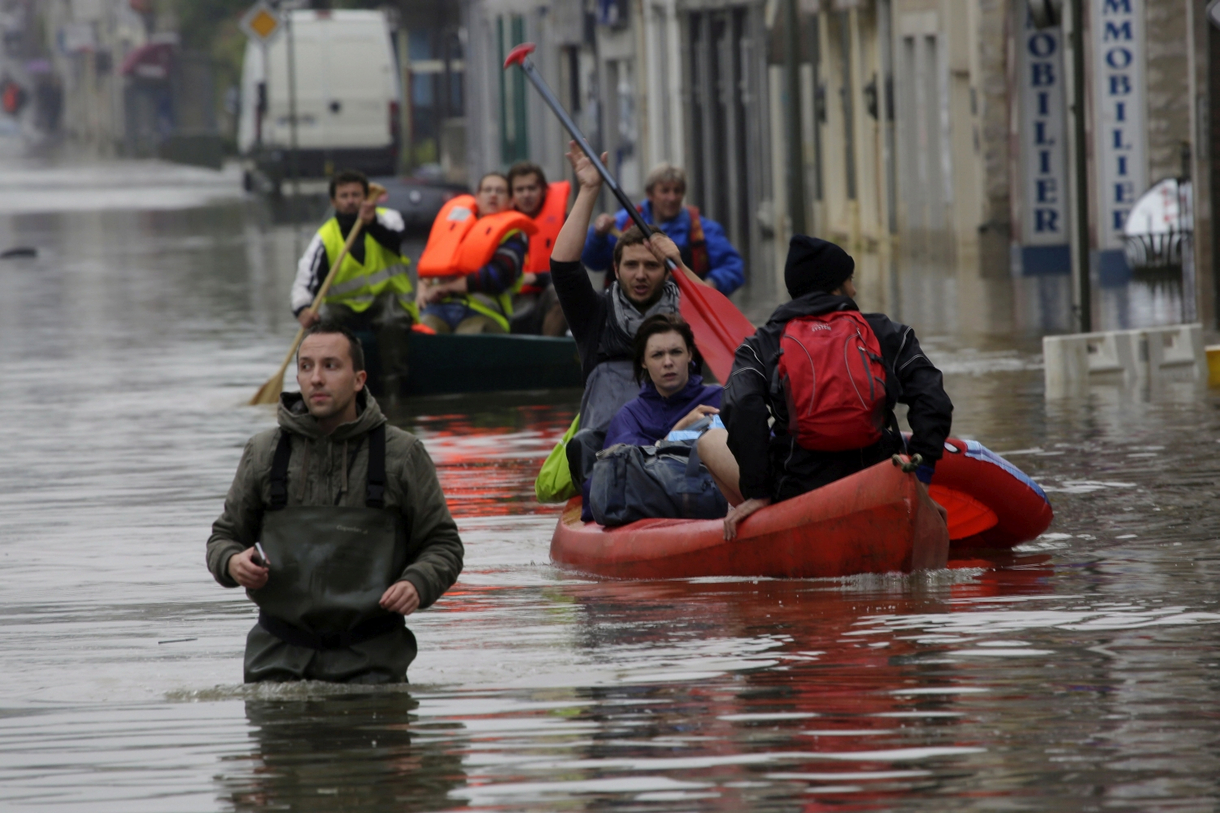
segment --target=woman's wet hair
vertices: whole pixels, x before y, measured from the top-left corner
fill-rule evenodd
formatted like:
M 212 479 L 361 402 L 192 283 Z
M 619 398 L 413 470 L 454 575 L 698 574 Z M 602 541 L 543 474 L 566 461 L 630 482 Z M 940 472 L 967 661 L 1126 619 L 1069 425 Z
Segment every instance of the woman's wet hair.
M 351 330 L 336 322 L 327 320 L 323 320 L 306 329 L 302 341 L 311 336 L 322 334 L 339 334 L 348 338 L 350 354 L 354 371 L 358 372 L 365 369 L 365 359 L 361 341 Z M 297 357 L 299 366 L 299 344 Z
M 637 332 L 633 341 L 633 368 L 635 380 L 642 384 L 648 374 L 644 363 L 648 341 L 651 336 L 673 332 L 678 333 L 683 339 L 686 347 L 692 356 L 692 365 L 697 352 L 693 333 L 688 323 L 678 314 L 656 314 L 644 320 Z

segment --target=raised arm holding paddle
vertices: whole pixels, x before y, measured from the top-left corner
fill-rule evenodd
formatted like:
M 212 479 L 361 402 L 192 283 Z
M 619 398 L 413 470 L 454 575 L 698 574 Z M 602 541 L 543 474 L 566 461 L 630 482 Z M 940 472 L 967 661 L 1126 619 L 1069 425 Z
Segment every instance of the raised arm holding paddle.
M 681 293 L 680 310 L 683 317 L 691 325 L 700 351 L 709 367 L 719 380 L 726 381 L 731 370 L 736 349 L 742 340 L 754 333 L 755 328 L 730 300 L 710 286 L 703 285 L 693 272 L 679 272 L 679 265 L 667 257 L 666 265 L 671 271 Z M 572 137 L 576 145 L 588 158 L 606 185 L 631 216 L 634 223 L 646 236 L 653 232 L 600 159 L 534 66 L 528 55 L 536 49 L 533 43 L 523 43 L 510 52 L 504 64 L 505 70 L 515 63 L 519 66 Z

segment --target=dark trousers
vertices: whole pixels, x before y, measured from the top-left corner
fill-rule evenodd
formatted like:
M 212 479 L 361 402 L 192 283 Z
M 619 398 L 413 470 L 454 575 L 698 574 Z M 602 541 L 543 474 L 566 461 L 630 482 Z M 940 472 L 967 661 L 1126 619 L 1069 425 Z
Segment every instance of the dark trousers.
M 774 437 L 770 449 L 771 469 L 778 473 L 774 481 L 774 501 L 781 501 L 795 497 L 861 471 L 887 459 L 893 454 L 901 450 L 901 442 L 892 439 L 889 432 L 881 440 L 867 447 L 841 451 L 813 451 L 804 449 L 797 445 L 787 435 Z

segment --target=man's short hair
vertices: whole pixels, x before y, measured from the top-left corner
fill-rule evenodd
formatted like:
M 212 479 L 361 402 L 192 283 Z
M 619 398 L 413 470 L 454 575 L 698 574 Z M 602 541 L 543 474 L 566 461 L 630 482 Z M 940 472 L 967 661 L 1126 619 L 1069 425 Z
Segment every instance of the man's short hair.
M 365 359 L 362 344 L 359 339 L 351 330 L 336 322 L 328 320 L 323 320 L 306 329 L 302 341 L 311 336 L 322 334 L 340 334 L 348 338 L 350 355 L 354 371 L 358 372 L 365 369 Z M 299 363 L 299 345 L 297 357 Z
M 682 193 L 685 193 L 687 186 L 687 179 L 684 170 L 670 163 L 661 163 L 652 169 L 648 174 L 645 181 L 645 187 L 646 193 L 651 194 L 658 183 L 671 183 L 677 185 Z
M 363 173 L 357 170 L 345 169 L 337 172 L 333 175 L 329 183 L 329 196 L 333 200 L 339 186 L 354 183 L 360 183 L 364 191 L 365 198 L 368 196 L 369 186 L 369 182 L 367 176 Z
M 545 174 L 540 166 L 532 162 L 525 161 L 521 161 L 512 165 L 508 171 L 507 176 L 507 180 L 510 194 L 512 193 L 513 185 L 516 178 L 520 177 L 524 177 L 532 174 L 537 176 L 541 187 L 546 188 L 548 184 Z
M 638 227 L 634 225 L 624 231 L 618 238 L 615 245 L 613 253 L 613 265 L 616 271 L 621 261 L 621 258 L 624 248 L 628 246 L 639 245 L 643 245 L 648 237 Z
M 511 196 L 511 185 L 508 180 L 508 177 L 502 173 L 497 171 L 492 171 L 480 176 L 478 183 L 475 188 L 476 193 L 481 190 L 484 181 L 489 177 L 498 177 L 504 180 L 509 189 L 509 193 Z
M 651 336 L 674 332 L 678 333 L 683 339 L 687 349 L 691 353 L 693 362 L 698 354 L 692 329 L 680 315 L 675 313 L 656 314 L 644 320 L 638 329 L 633 340 L 633 365 L 635 380 L 641 384 L 648 375 L 645 364 L 647 342 Z

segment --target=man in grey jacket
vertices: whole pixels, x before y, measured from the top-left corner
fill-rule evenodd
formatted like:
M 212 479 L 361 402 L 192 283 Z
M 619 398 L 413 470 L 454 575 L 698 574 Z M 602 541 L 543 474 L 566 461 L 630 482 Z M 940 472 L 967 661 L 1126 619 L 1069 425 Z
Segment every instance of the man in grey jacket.
M 439 485 L 433 463 L 416 436 L 389 425 L 366 388 L 363 354 L 358 340 L 345 327 L 324 323 L 310 327 L 299 349 L 297 378 L 302 392 L 283 394 L 278 410 L 279 428 L 258 434 L 247 443 L 233 483 L 207 545 L 207 565 L 220 585 L 243 588 L 260 609 L 259 622 L 248 633 L 244 668 L 245 682 L 301 680 L 370 683 L 401 682 L 418 649 L 403 617 L 434 603 L 456 580 L 462 568 L 463 546 Z

